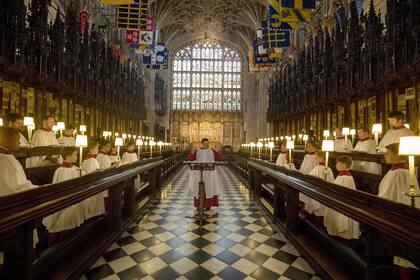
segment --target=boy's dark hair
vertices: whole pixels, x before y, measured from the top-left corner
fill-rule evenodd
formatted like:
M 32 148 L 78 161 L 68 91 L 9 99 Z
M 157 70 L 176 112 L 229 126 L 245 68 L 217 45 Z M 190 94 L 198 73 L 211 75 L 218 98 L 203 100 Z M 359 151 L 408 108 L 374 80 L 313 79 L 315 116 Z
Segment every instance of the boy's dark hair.
M 69 147 L 64 147 L 62 148 L 60 153 L 63 159 L 64 159 L 68 156 L 70 156 L 76 151 L 78 151 L 78 148 L 76 147 L 67 146 Z
M 55 118 L 53 116 L 49 115 L 44 115 L 41 117 L 41 121 L 46 121 L 50 118 Z
M 202 138 L 201 143 L 205 143 L 203 142 L 208 141 L 210 140 L 207 138 Z
M 370 129 L 368 127 L 362 126 L 363 127 L 359 127 L 358 129 L 363 131 L 364 132 L 368 133 L 369 135 L 370 133 Z
M 135 144 L 134 140 L 131 140 L 127 141 L 126 145 L 127 147 L 130 146 L 135 146 Z
M 309 140 L 311 141 L 307 141 L 307 145 L 311 145 L 312 146 L 316 149 L 318 149 L 318 145 L 317 144 L 315 141 Z
M 399 111 L 393 111 L 389 113 L 388 117 L 390 118 L 394 118 L 398 120 L 403 121 L 405 120 L 405 114 L 403 112 Z
M 390 150 L 393 154 L 398 155 L 399 153 L 399 143 L 392 143 L 394 144 L 390 144 L 385 147 L 386 149 Z
M 323 159 L 325 159 L 325 152 L 318 150 L 314 153 L 317 155 L 317 156 Z
M 88 143 L 87 149 L 88 151 L 92 149 L 96 146 L 98 146 L 98 142 L 93 140 L 90 140 Z
M 110 144 L 112 143 L 108 140 L 102 140 L 100 144 L 100 147 L 101 149 L 105 146 L 109 144 Z
M 340 157 L 336 158 L 336 161 L 342 163 L 343 163 L 349 168 L 352 164 L 352 158 L 348 156 L 338 156 Z
M 7 116 L 7 121 L 9 122 L 13 122 L 11 123 L 18 121 L 16 120 L 22 119 L 21 115 L 20 115 L 16 113 L 9 113 Z
M 66 127 L 67 130 L 74 130 L 75 129 L 74 125 L 70 124 L 69 123 Z

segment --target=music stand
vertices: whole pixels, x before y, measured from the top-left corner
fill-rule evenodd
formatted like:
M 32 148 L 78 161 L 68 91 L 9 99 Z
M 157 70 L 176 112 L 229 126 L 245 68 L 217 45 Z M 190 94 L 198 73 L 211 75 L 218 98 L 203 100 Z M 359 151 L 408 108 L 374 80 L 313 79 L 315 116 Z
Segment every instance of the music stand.
M 215 170 L 215 167 L 216 163 L 204 163 L 192 162 L 190 161 L 185 163 L 189 164 L 190 170 L 196 171 L 200 171 L 199 192 L 199 203 L 198 212 L 196 215 L 192 216 L 186 216 L 186 218 L 193 218 L 199 221 L 200 226 L 202 226 L 203 221 L 205 221 L 207 217 L 207 216 L 204 212 L 204 204 L 206 197 L 205 188 L 205 184 L 203 180 L 203 171 L 211 171 Z

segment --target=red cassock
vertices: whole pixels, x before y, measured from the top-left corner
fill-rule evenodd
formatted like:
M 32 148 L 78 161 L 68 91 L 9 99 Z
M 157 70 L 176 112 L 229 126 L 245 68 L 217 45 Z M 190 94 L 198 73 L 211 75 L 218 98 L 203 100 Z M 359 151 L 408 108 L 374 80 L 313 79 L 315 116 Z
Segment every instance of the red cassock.
M 208 197 L 209 193 L 206 192 L 205 208 L 217 207 L 219 203 L 218 202 L 218 195 L 214 195 L 210 197 Z M 223 154 L 212 149 L 214 156 L 215 161 L 220 161 L 224 160 L 224 158 Z M 188 158 L 189 161 L 196 161 L 197 159 L 197 154 L 198 150 L 196 150 L 189 155 Z M 198 210 L 199 204 L 198 195 L 194 194 L 194 205 Z M 193 190 L 197 186 L 192 186 Z M 206 190 L 208 186 L 206 184 Z M 195 182 L 198 183 L 198 182 L 199 181 Z

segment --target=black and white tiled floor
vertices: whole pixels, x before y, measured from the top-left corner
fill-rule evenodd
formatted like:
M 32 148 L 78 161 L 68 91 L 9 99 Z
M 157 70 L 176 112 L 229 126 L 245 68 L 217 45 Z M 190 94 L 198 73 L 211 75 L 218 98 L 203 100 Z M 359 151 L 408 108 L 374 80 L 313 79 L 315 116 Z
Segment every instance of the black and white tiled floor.
M 211 211 L 217 212 L 218 216 L 208 220 L 201 229 L 195 221 L 184 217 L 193 213 L 192 193 L 188 189 L 188 170 L 185 166 L 165 188 L 160 199 L 154 202 L 144 211 L 145 215 L 138 224 L 134 224 L 107 250 L 81 279 L 203 279 L 261 279 L 265 280 L 274 279 L 318 279 L 313 270 L 297 251 L 273 225 L 268 224 L 258 204 L 249 200 L 247 190 L 235 175 L 226 167 L 218 167 L 219 183 L 221 191 L 219 208 Z

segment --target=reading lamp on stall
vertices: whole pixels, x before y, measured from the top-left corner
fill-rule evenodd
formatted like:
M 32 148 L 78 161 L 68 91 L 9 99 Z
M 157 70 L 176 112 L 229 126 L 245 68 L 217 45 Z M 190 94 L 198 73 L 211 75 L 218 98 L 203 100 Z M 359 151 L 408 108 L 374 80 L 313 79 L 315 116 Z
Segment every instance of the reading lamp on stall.
M 121 138 L 117 137 L 116 139 L 115 137 L 115 146 L 117 146 L 117 154 L 119 158 L 120 152 L 120 147 L 124 145 L 123 140 L 123 138 Z
M 86 125 L 80 125 L 79 130 L 83 136 L 85 134 L 87 130 Z
M 257 144 L 258 152 L 258 157 L 260 160 L 261 156 L 261 148 L 263 147 L 263 143 L 262 142 L 258 142 Z
M 354 143 L 356 133 L 356 129 L 350 129 L 350 134 L 352 137 L 352 143 Z
M 328 139 L 329 136 L 330 138 L 330 131 L 329 130 L 325 130 L 324 129 L 323 134 L 324 139 Z
M 342 130 L 342 134 L 344 135 L 345 139 L 345 150 L 347 153 L 348 149 L 348 145 L 347 140 L 349 138 L 347 138 L 350 133 L 350 128 L 348 127 L 344 127 Z
M 24 117 L 23 125 L 27 127 L 28 131 L 28 141 L 31 142 L 33 129 L 35 127 L 34 120 L 32 117 Z
M 251 142 L 250 145 L 250 155 L 252 158 L 253 151 L 254 146 L 255 148 L 255 143 L 253 142 Z
M 142 144 L 143 146 L 143 141 L 141 139 L 137 139 L 136 142 L 137 147 L 138 145 L 138 155 L 140 159 L 140 155 Z
M 309 136 L 307 135 L 303 135 L 303 140 L 305 144 L 305 151 L 306 149 L 308 139 L 309 141 Z
M 400 155 L 408 156 L 409 160 L 409 182 L 408 191 L 404 193 L 406 195 L 410 197 L 411 201 L 411 206 L 415 208 L 415 198 L 420 197 L 420 193 L 416 193 L 416 184 L 415 169 L 415 165 L 414 161 L 416 156 L 420 155 L 420 136 L 400 136 L 399 152 L 399 156 Z
M 325 160 L 325 169 L 327 169 L 328 168 L 329 152 L 333 152 L 334 150 L 334 140 L 323 140 L 322 143 L 322 148 L 321 150 L 326 153 Z M 325 171 L 325 178 L 324 178 L 326 181 L 326 177 L 327 173 Z
M 268 143 L 268 147 L 270 150 L 270 159 L 269 159 L 271 163 L 272 161 L 272 151 L 274 147 L 274 141 L 273 143 L 272 141 Z
M 60 137 L 62 137 L 62 133 L 64 129 L 65 131 L 65 123 L 63 122 L 57 122 L 57 127 L 60 132 Z
M 88 144 L 87 135 L 77 135 L 76 138 L 76 142 L 75 146 L 80 148 L 79 161 L 79 166 L 81 169 L 83 154 L 83 148 L 88 146 Z
M 159 147 L 159 156 L 161 156 L 162 147 L 163 143 L 162 141 L 158 141 L 157 144 Z
M 377 147 L 379 144 L 379 134 L 382 133 L 382 124 L 378 123 L 377 124 L 373 124 L 372 130 L 372 134 L 373 132 L 375 136 L 375 140 Z
M 156 144 L 157 143 L 153 140 L 151 140 L 149 141 L 150 149 L 150 157 L 153 157 L 153 148 Z
M 293 162 L 292 159 L 292 151 L 295 147 L 294 145 L 294 141 L 292 140 L 288 140 L 286 143 L 286 149 L 290 150 L 289 151 L 289 165 L 291 166 Z

